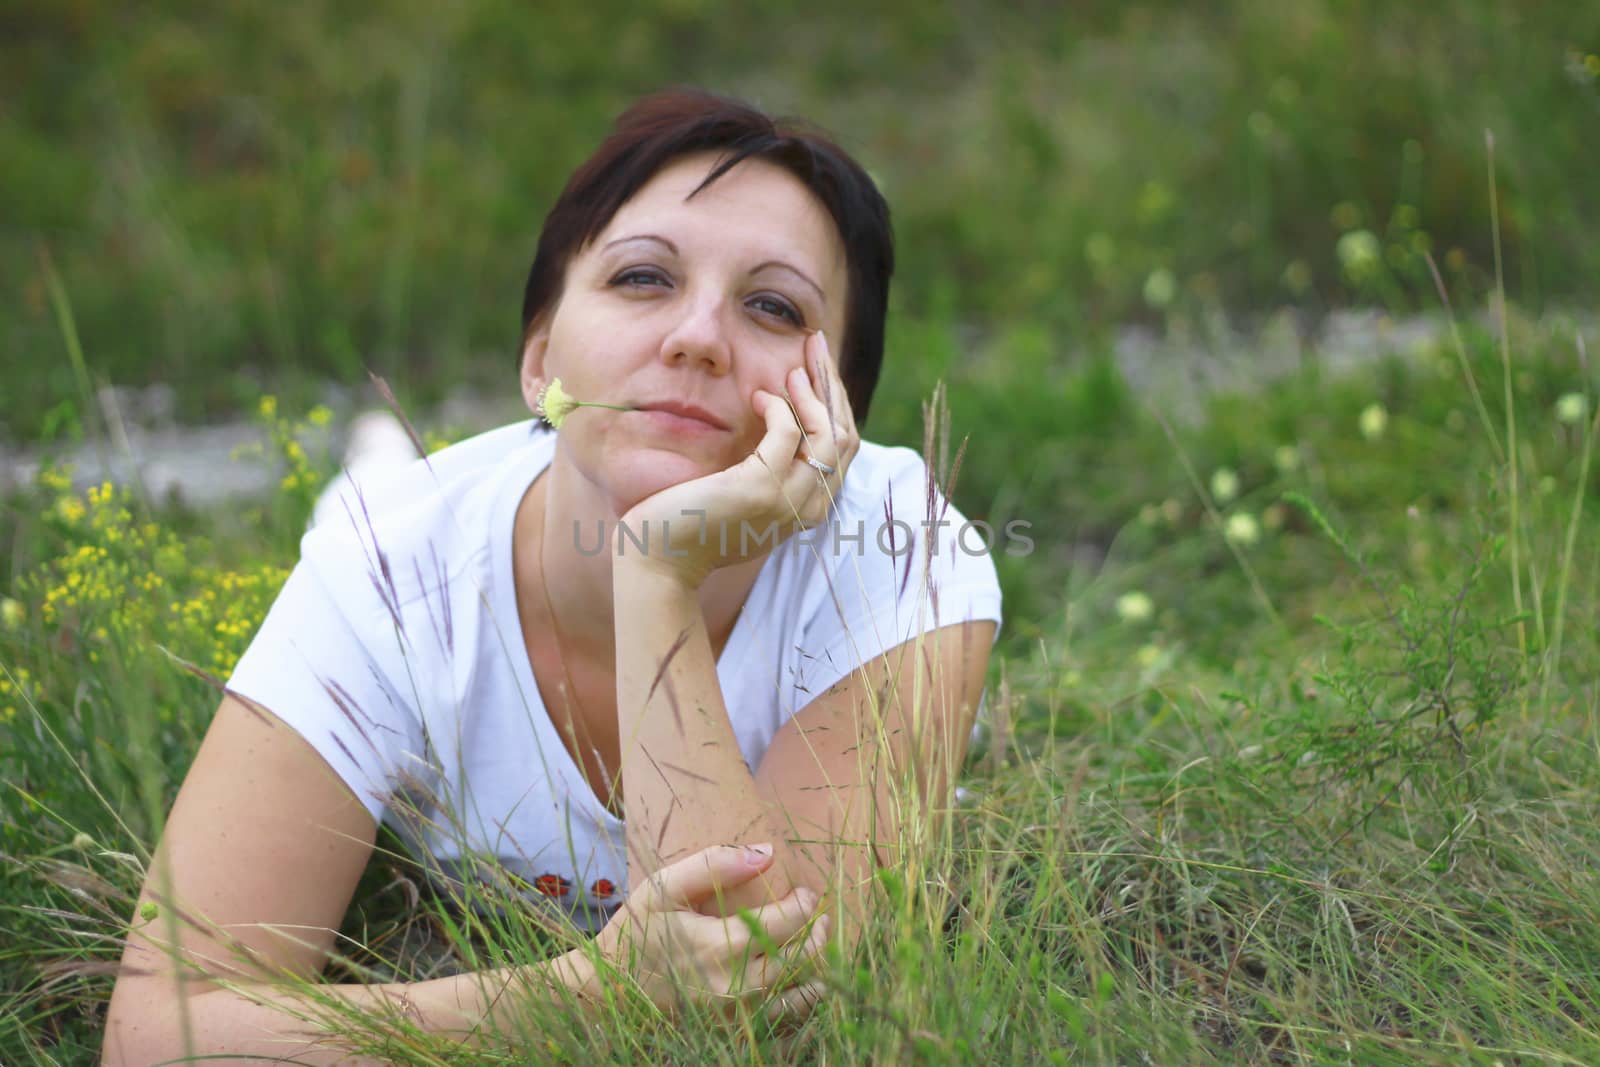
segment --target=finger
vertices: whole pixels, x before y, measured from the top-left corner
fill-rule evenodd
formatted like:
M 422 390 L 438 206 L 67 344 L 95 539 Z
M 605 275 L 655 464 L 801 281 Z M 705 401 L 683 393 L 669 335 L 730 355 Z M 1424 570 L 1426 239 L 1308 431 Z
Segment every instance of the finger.
M 838 368 L 830 356 L 825 335 L 818 330 L 807 350 L 808 368 L 812 377 L 811 391 L 824 411 L 808 418 L 807 429 L 812 431 L 826 418 L 828 429 L 826 434 L 812 432 L 808 438 L 806 451 L 812 456 L 836 469 L 839 484 L 843 482 L 845 472 L 859 447 L 859 439 L 848 397 Z M 833 476 L 823 475 L 824 483 Z
M 690 908 L 703 899 L 728 891 L 751 880 L 772 864 L 772 848 L 770 844 L 755 845 L 719 845 L 706 848 L 655 872 L 640 891 L 644 896 L 642 903 L 645 910 L 660 911 Z
M 848 400 L 832 356 L 825 333 L 818 329 L 806 349 L 813 381 L 817 383 L 817 392 L 826 409 L 835 438 L 839 436 L 838 428 L 840 407 L 848 411 Z
M 803 365 L 791 369 L 786 377 L 787 393 L 796 410 L 797 418 L 813 445 L 818 438 L 831 442 L 836 436 L 836 422 L 831 407 L 831 398 L 834 392 L 830 375 L 826 367 L 825 345 L 819 332 L 808 339 L 803 355 Z
M 760 462 L 781 479 L 788 473 L 803 438 L 799 420 L 787 398 L 766 394 L 769 399 L 765 402 L 762 413 L 766 429 L 751 458 Z
M 741 913 L 740 919 L 747 918 L 757 936 L 766 940 L 764 947 L 767 951 L 776 951 L 778 947 L 786 944 L 804 929 L 814 916 L 819 898 L 815 892 L 806 887 L 798 887 L 783 898 Z
M 765 1009 L 767 1017 L 771 1022 L 798 1022 L 808 1017 L 828 992 L 828 986 L 823 980 L 815 979 L 790 988 L 775 996 L 768 1002 Z
M 827 945 L 831 924 L 831 917 L 826 913 L 817 917 L 808 934 L 800 944 L 785 951 L 752 956 L 748 962 L 743 981 L 744 988 L 749 991 L 773 989 L 790 984 L 799 976 L 814 972 Z
M 815 365 L 814 371 L 820 384 L 819 393 L 827 407 L 830 420 L 836 438 L 842 443 L 858 440 L 858 433 L 848 392 L 843 382 L 839 364 L 832 358 L 830 346 L 825 334 L 819 331 L 816 336 Z

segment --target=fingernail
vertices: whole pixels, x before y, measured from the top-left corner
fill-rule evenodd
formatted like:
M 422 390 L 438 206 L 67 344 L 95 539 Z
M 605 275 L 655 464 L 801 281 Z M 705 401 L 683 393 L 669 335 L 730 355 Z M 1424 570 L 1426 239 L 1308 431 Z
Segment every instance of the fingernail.
M 769 843 L 761 843 L 763 844 L 745 845 L 746 857 L 751 863 L 760 863 L 773 855 L 773 846 Z

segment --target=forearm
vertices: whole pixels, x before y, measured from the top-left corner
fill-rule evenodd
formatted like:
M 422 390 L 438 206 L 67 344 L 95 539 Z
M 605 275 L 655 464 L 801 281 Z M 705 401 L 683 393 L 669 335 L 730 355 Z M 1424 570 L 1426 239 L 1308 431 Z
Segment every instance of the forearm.
M 658 867 L 711 844 L 772 842 L 776 860 L 765 878 L 747 884 L 729 903 L 744 906 L 780 896 L 792 888 L 790 833 L 758 791 L 753 774 L 741 754 L 722 693 L 707 629 L 695 592 L 670 577 L 630 561 L 619 561 L 614 576 L 617 661 L 618 720 L 626 797 L 630 882 L 637 885 Z
M 515 1036 L 519 1010 L 531 1000 L 593 995 L 595 978 L 591 961 L 581 948 L 535 965 L 476 972 L 412 983 L 322 985 L 309 992 L 258 983 L 240 983 L 230 988 L 212 987 L 178 1001 L 170 977 L 123 980 L 109 1014 L 101 1063 L 109 1067 L 175 1060 L 189 1054 L 241 1056 L 244 1063 L 293 1063 L 326 1067 L 383 1067 L 389 1060 L 352 1050 L 362 1039 L 343 1035 L 396 1033 L 401 1018 L 411 1027 L 457 1042 L 480 1042 L 497 1035 Z M 339 1022 L 354 1012 L 371 1017 L 371 1024 Z

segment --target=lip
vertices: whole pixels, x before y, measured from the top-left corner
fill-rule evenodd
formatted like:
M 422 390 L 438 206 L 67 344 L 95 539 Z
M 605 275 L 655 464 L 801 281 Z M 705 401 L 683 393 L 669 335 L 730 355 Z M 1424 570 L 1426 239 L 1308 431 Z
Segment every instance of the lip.
M 634 405 L 640 411 L 659 412 L 703 423 L 720 430 L 729 430 L 728 425 L 709 411 L 696 405 L 674 400 L 665 400 L 641 403 Z

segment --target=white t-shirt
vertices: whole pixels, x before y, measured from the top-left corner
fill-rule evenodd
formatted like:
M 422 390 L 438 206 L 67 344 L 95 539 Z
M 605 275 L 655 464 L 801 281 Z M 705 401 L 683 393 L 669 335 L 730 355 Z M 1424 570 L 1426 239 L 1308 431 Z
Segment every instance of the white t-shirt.
M 229 681 L 229 689 L 283 719 L 314 747 L 375 817 L 395 827 L 435 878 L 488 880 L 560 906 L 581 928 L 597 929 L 627 893 L 623 824 L 605 808 L 566 749 L 541 700 L 522 637 L 512 572 L 512 531 L 518 503 L 553 456 L 556 437 L 522 421 L 461 442 L 358 494 L 346 489 L 344 513 L 305 534 L 301 558 Z M 742 755 L 754 771 L 781 725 L 853 669 L 921 632 L 967 620 L 1001 620 L 1000 590 L 981 526 L 960 534 L 965 519 L 938 494 L 929 513 L 927 467 L 913 450 L 861 443 L 828 525 L 786 539 L 768 554 L 717 663 L 718 677 Z M 578 551 L 600 551 L 600 531 L 591 526 L 577 531 Z

